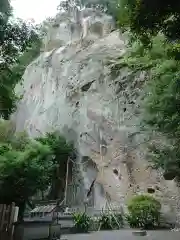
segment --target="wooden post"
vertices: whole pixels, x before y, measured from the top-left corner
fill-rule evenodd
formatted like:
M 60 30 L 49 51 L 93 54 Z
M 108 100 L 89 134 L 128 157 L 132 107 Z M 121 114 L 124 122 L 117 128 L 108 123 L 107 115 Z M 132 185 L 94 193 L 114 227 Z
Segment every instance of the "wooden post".
M 89 204 L 85 202 L 85 213 L 87 213 L 87 204 Z
M 67 193 L 68 181 L 69 167 L 69 157 L 68 157 L 66 171 L 66 178 L 65 187 L 64 200 L 66 206 L 67 203 Z
M 49 224 L 49 231 L 48 240 L 52 240 L 52 224 L 53 223 Z
M 15 227 L 16 229 L 15 224 L 16 223 L 18 219 L 19 207 L 15 206 L 14 205 L 14 209 L 13 212 L 14 210 L 13 216 L 13 220 L 12 235 L 12 240 L 14 236 L 14 234 L 16 234 L 15 231 Z M 24 227 L 20 228 L 22 229 L 22 237 L 24 233 Z M 17 239 L 21 240 L 20 237 L 20 235 Z

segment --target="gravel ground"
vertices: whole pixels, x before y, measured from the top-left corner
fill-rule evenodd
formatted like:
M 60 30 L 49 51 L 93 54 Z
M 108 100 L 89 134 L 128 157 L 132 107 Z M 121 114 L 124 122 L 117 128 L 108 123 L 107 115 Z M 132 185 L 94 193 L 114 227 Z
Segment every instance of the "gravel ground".
M 63 235 L 61 238 L 61 240 L 105 240 L 149 240 L 180 240 L 180 232 L 162 231 L 148 231 L 148 232 L 147 236 L 133 236 L 131 230 L 119 230 L 117 231 L 104 231 L 96 232 L 89 234 L 79 234 L 67 235 Z

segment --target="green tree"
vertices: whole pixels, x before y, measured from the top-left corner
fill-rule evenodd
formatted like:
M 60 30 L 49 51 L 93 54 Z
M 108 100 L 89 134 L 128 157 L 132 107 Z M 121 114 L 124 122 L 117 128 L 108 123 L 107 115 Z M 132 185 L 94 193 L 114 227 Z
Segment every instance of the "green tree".
M 50 148 L 46 145 L 31 139 L 28 136 L 25 132 L 20 133 L 16 133 L 14 124 L 10 121 L 1 120 L 0 123 L 0 175 L 0 203 L 9 203 L 14 202 L 20 207 L 21 211 L 21 218 L 24 210 L 25 203 L 29 201 L 31 197 L 35 195 L 39 190 L 45 190 L 51 184 L 51 180 L 54 166 L 53 159 L 53 153 Z
M 164 176 L 172 179 L 175 177 L 180 177 L 180 153 L 179 148 L 180 130 L 179 126 L 180 118 L 179 110 L 180 96 L 179 80 L 180 70 L 179 53 L 179 48 L 178 44 L 172 44 L 161 34 L 151 38 L 151 48 L 145 48 L 140 40 L 132 43 L 127 52 L 118 62 L 113 68 L 118 74 L 122 67 L 129 67 L 132 71 L 133 87 L 138 79 L 133 77 L 136 76 L 138 72 L 143 71 L 147 73 L 146 78 L 144 78 L 144 84 L 140 85 L 144 93 L 142 97 L 141 106 L 141 111 L 143 114 L 143 120 L 141 124 L 143 127 L 143 131 L 151 132 L 149 138 L 154 140 L 149 142 L 149 160 L 153 163 L 154 167 L 164 171 Z M 161 141 L 159 141 L 159 134 L 161 137 Z
M 65 180 L 66 165 L 68 156 L 70 156 L 73 150 L 72 144 L 68 144 L 65 139 L 58 132 L 48 133 L 46 135 L 35 140 L 29 138 L 26 132 L 16 132 L 14 123 L 12 121 L 0 120 L 0 203 L 10 203 L 14 201 L 20 208 L 20 217 L 22 218 L 25 206 L 26 203 L 30 201 L 32 197 L 36 195 L 39 191 L 44 191 L 51 187 L 52 187 L 52 198 L 55 199 L 59 198 L 59 190 L 61 193 L 63 188 L 62 179 Z
M 165 49 L 161 49 L 162 57 L 153 61 L 154 65 L 151 71 L 150 80 L 148 84 L 147 92 L 144 103 L 145 110 L 144 119 L 144 124 L 150 126 L 154 131 L 162 133 L 166 137 L 166 141 L 162 141 L 161 144 L 150 144 L 149 148 L 150 152 L 150 157 L 154 164 L 156 168 L 160 168 L 164 170 L 165 174 L 169 172 L 173 173 L 172 177 L 173 179 L 176 175 L 179 179 L 180 175 L 180 153 L 179 149 L 180 137 L 180 126 L 179 128 L 180 116 L 179 110 L 180 102 L 180 86 L 179 82 L 180 68 L 180 63 L 173 57 L 174 53 L 174 46 L 173 46 L 165 41 L 161 41 L 161 45 Z M 153 52 L 153 46 L 151 50 Z
M 64 185 L 67 168 L 67 161 L 70 156 L 71 158 L 75 151 L 73 144 L 67 142 L 65 138 L 57 131 L 51 133 L 47 133 L 45 136 L 35 139 L 41 143 L 46 145 L 50 148 L 53 153 L 53 162 L 56 167 L 55 169 L 54 167 L 54 172 L 52 180 L 51 191 L 49 197 L 52 199 L 60 199 L 64 197 Z
M 24 210 L 26 202 L 40 190 L 45 190 L 49 186 L 51 181 L 53 164 L 52 161 L 52 154 L 49 147 L 36 142 L 29 142 L 22 151 L 14 149 L 10 144 L 1 144 L 0 147 L 0 198 L 2 203 L 8 203 L 15 202 L 20 208 L 20 217 L 22 217 Z
M 17 74 L 15 74 L 16 70 L 15 71 L 14 67 L 18 62 L 20 57 L 28 47 L 32 46 L 32 44 L 39 42 L 39 35 L 37 29 L 33 25 L 27 24 L 21 20 L 13 18 L 12 11 L 11 7 L 8 0 L 3 0 L 0 6 L 0 55 L 1 60 L 0 63 L 0 114 L 4 119 L 8 119 L 8 118 L 15 108 L 15 104 L 17 97 L 14 92 L 15 83 L 21 78 L 17 79 Z M 28 64 L 32 59 L 30 57 Z M 16 77 L 13 76 L 16 75 Z
M 0 26 L 2 26 L 2 24 L 7 23 L 8 19 L 11 14 L 12 10 L 10 3 L 10 1 L 8 0 L 0 0 Z M 3 36 L 3 32 L 1 32 L 0 37 Z
M 12 112 L 16 109 L 16 103 L 18 99 L 19 101 L 19 97 L 15 94 L 14 89 L 17 83 L 21 81 L 23 75 L 26 68 L 34 59 L 34 58 L 38 56 L 40 52 L 41 43 L 41 39 L 37 38 L 32 42 L 31 46 L 27 47 L 27 49 L 18 57 L 17 58 L 16 62 L 9 68 L 5 68 L 5 69 L 1 71 L 1 76 L 2 84 L 0 87 L 0 94 L 1 92 L 0 100 L 0 104 L 1 108 L 0 109 L 0 113 L 3 118 L 7 120 Z
M 129 67 L 135 72 L 141 70 L 147 71 L 148 75 L 148 81 L 146 85 L 143 101 L 144 110 L 145 110 L 143 125 L 151 129 L 157 133 L 163 135 L 164 140 L 159 145 L 157 142 L 149 144 L 149 156 L 155 167 L 165 170 L 165 177 L 170 173 L 172 178 L 176 176 L 180 179 L 180 153 L 179 148 L 180 130 L 179 126 L 180 116 L 179 112 L 180 92 L 179 84 L 180 54 L 180 33 L 179 28 L 180 20 L 180 4 L 176 1 L 163 1 L 159 0 L 155 1 L 141 0 L 123 0 L 120 1 L 119 16 L 120 25 L 130 29 L 130 34 L 136 41 L 132 41 L 132 46 L 129 52 L 130 54 L 121 60 L 120 67 L 124 64 Z M 145 45 L 149 45 L 147 49 Z
M 141 40 L 147 43 L 147 39 L 149 39 L 151 35 L 156 35 L 160 32 L 164 33 L 168 38 L 173 39 L 179 39 L 180 35 L 180 6 L 179 2 L 174 0 L 173 1 L 167 0 L 169 1 L 156 0 L 158 1 L 140 0 L 121 0 L 119 10 L 120 8 L 119 16 L 122 23 L 128 24 L 132 32 L 141 38 Z M 121 17 L 122 13 L 126 13 L 126 17 L 124 19 Z

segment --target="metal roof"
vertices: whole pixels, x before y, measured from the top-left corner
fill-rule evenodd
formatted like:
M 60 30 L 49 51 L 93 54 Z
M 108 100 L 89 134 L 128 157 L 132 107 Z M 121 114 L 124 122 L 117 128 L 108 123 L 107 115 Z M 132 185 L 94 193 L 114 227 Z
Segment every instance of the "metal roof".
M 49 213 L 53 211 L 56 207 L 56 205 L 45 205 L 43 206 L 39 206 L 35 208 L 30 212 L 32 213 Z

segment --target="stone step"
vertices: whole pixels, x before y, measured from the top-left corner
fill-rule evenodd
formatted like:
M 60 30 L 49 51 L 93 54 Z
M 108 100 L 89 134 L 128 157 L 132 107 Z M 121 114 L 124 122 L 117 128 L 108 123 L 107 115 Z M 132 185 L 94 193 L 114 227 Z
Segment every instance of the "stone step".
M 61 233 L 62 235 L 67 234 L 71 234 L 75 233 L 75 227 L 62 227 L 61 229 Z

